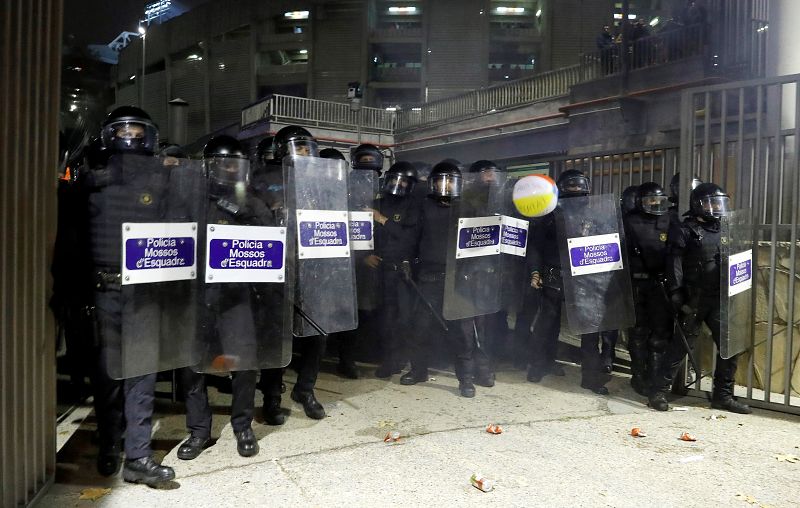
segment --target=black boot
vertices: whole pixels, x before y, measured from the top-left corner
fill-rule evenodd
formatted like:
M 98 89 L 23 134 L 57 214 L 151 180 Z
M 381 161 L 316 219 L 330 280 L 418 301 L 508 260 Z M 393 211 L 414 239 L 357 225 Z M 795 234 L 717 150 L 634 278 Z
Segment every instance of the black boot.
M 97 458 L 96 466 L 99 474 L 105 477 L 109 477 L 114 475 L 119 471 L 120 463 L 121 463 L 120 454 L 121 450 L 119 445 L 115 445 L 110 447 L 100 449 Z
M 667 395 L 671 389 L 673 374 L 673 369 L 670 363 L 666 352 L 654 348 L 650 353 L 648 357 L 648 364 L 647 368 L 650 375 L 649 386 L 650 384 L 650 393 L 648 396 L 648 405 L 652 408 L 658 411 L 665 411 L 669 410 Z
M 313 392 L 301 393 L 294 390 L 291 393 L 291 397 L 293 401 L 303 404 L 304 411 L 307 417 L 318 420 L 324 419 L 326 415 L 324 408 L 317 400 Z
M 475 397 L 476 392 L 475 387 L 471 379 L 465 379 L 459 381 L 459 391 L 461 396 L 467 398 L 471 398 Z
M 648 398 L 648 403 L 649 407 L 658 411 L 669 411 L 669 404 L 665 392 L 660 390 L 654 390 Z
M 628 345 L 628 349 L 631 360 L 630 366 L 632 375 L 630 382 L 631 386 L 636 393 L 644 397 L 648 397 L 651 391 L 650 386 L 650 377 L 648 374 L 648 362 L 649 360 L 647 346 L 647 337 L 646 333 L 640 331 L 638 335 L 634 336 L 633 330 L 631 330 Z
M 173 480 L 175 476 L 174 470 L 170 467 L 161 465 L 154 461 L 152 457 L 143 457 L 143 458 L 132 460 L 126 460 L 123 469 L 123 477 L 124 481 L 134 483 L 143 483 L 149 486 L 155 486 L 159 484 Z
M 419 383 L 428 381 L 428 369 L 416 369 L 412 366 L 411 370 L 410 370 L 400 378 L 400 383 L 403 385 L 413 385 Z
M 382 379 L 386 379 L 391 377 L 392 375 L 402 373 L 402 368 L 393 362 L 389 361 L 383 363 L 376 369 L 375 373 L 375 377 Z
M 355 363 L 351 361 L 341 361 L 338 365 L 337 371 L 339 374 L 341 376 L 348 379 L 359 379 L 359 374 L 358 369 Z
M 192 435 L 181 444 L 177 452 L 177 458 L 184 460 L 192 460 L 199 456 L 200 454 L 210 442 L 210 438 L 199 437 Z
M 475 379 L 474 383 L 480 386 L 489 388 L 495 386 L 496 377 L 493 372 L 482 372 L 477 375 Z
M 752 414 L 752 408 L 748 405 L 737 400 L 732 395 L 725 398 L 712 397 L 712 401 L 711 404 L 712 408 L 724 410 L 740 414 Z
M 542 369 L 536 366 L 531 365 L 528 369 L 526 378 L 528 382 L 537 383 L 541 381 L 545 374 Z
M 272 396 L 270 397 L 265 397 L 263 409 L 263 418 L 268 425 L 275 426 L 283 425 L 286 420 L 286 415 L 284 411 L 280 406 L 281 400 L 281 396 Z
M 249 427 L 239 432 L 235 432 L 235 436 L 237 441 L 237 450 L 240 456 L 247 457 L 255 456 L 259 451 L 259 447 L 258 442 L 251 427 Z

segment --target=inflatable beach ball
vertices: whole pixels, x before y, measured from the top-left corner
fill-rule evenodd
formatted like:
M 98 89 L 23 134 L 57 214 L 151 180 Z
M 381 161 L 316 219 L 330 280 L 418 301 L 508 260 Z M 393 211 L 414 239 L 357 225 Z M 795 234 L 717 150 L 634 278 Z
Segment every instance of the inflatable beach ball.
M 552 212 L 556 207 L 558 199 L 558 191 L 557 186 L 554 180 L 548 176 L 544 175 L 529 175 L 518 180 L 513 189 L 512 199 L 516 208 L 523 216 L 530 217 L 540 217 Z

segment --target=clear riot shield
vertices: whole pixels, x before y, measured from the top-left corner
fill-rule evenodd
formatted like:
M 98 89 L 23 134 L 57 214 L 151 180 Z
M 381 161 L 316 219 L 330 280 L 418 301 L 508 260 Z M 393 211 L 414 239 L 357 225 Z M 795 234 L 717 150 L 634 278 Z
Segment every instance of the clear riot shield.
M 283 162 L 285 180 L 287 184 L 288 227 L 297 233 L 297 255 L 289 262 L 296 272 L 294 334 L 299 337 L 311 336 L 355 329 L 357 325 L 356 289 L 352 248 L 349 232 L 348 189 L 348 168 L 344 161 L 311 157 L 286 157 Z
M 198 319 L 198 207 L 204 190 L 202 168 L 198 162 L 184 159 L 124 155 L 110 165 L 121 164 L 121 180 L 103 189 L 108 199 L 98 204 L 108 212 L 107 231 L 118 230 L 120 246 L 119 273 L 115 282 L 112 268 L 97 267 L 95 286 L 98 327 L 109 374 L 112 378 L 123 379 L 194 365 L 197 360 L 194 344 Z
M 581 334 L 629 328 L 635 324 L 635 317 L 630 278 L 627 267 L 624 233 L 620 216 L 618 202 L 613 195 L 561 198 L 555 213 L 562 269 L 566 311 L 570 329 L 577 334 Z
M 501 279 L 502 295 L 501 308 L 506 311 L 513 312 L 519 312 L 523 303 L 526 286 L 528 286 L 529 275 L 526 265 L 526 256 L 528 245 L 530 222 L 517 211 L 512 200 L 513 188 L 518 178 L 508 178 L 505 183 L 500 193 L 500 212 L 503 216 L 501 228 Z
M 283 225 L 279 225 L 274 214 L 264 202 L 251 188 L 217 186 L 210 179 L 204 199 L 204 220 L 202 226 L 203 267 L 202 326 L 197 343 L 200 358 L 196 371 L 211 373 L 279 368 L 288 364 L 291 357 L 293 273 L 287 268 L 288 260 L 293 253 L 293 234 Z M 243 160 L 235 160 L 231 164 L 249 164 Z M 241 174 L 247 174 L 246 168 L 241 168 Z
M 750 209 L 735 210 L 729 215 L 721 218 L 720 253 L 720 320 L 721 324 L 720 337 L 720 355 L 727 360 L 747 350 L 751 344 L 753 319 L 752 290 L 754 271 L 753 259 L 754 237 Z
M 448 320 L 463 319 L 498 312 L 501 308 L 502 299 L 501 272 L 501 239 L 502 217 L 499 213 L 506 178 L 504 173 L 490 173 L 491 180 L 483 173 L 468 173 L 463 175 L 463 184 L 461 197 L 453 201 L 452 220 L 449 231 L 443 310 L 443 317 Z
M 369 311 L 379 308 L 381 301 L 381 291 L 379 285 L 380 279 L 378 270 L 370 267 L 365 263 L 365 259 L 374 252 L 374 231 L 373 212 L 363 210 L 367 208 L 373 208 L 378 190 L 378 177 L 377 172 L 370 170 L 354 170 L 349 173 L 348 184 L 348 200 L 350 215 L 350 236 L 355 266 L 357 301 L 358 309 Z

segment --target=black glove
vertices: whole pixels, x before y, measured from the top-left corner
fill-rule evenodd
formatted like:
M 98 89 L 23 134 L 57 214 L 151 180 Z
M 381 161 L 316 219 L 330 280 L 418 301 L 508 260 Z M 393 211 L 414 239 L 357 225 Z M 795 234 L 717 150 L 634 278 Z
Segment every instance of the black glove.
M 685 292 L 681 287 L 672 291 L 670 295 L 670 302 L 675 313 L 679 314 L 687 299 Z

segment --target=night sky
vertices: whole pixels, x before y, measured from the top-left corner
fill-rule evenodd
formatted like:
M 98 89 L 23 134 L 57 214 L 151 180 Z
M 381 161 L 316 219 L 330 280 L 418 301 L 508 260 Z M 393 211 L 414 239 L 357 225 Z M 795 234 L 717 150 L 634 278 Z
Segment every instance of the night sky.
M 135 32 L 138 25 L 138 20 L 144 17 L 145 0 L 64 0 L 64 36 L 75 35 L 75 42 L 82 46 L 89 44 L 106 44 L 112 41 L 121 32 L 126 30 Z M 190 9 L 209 0 L 174 0 L 173 5 L 183 10 Z

